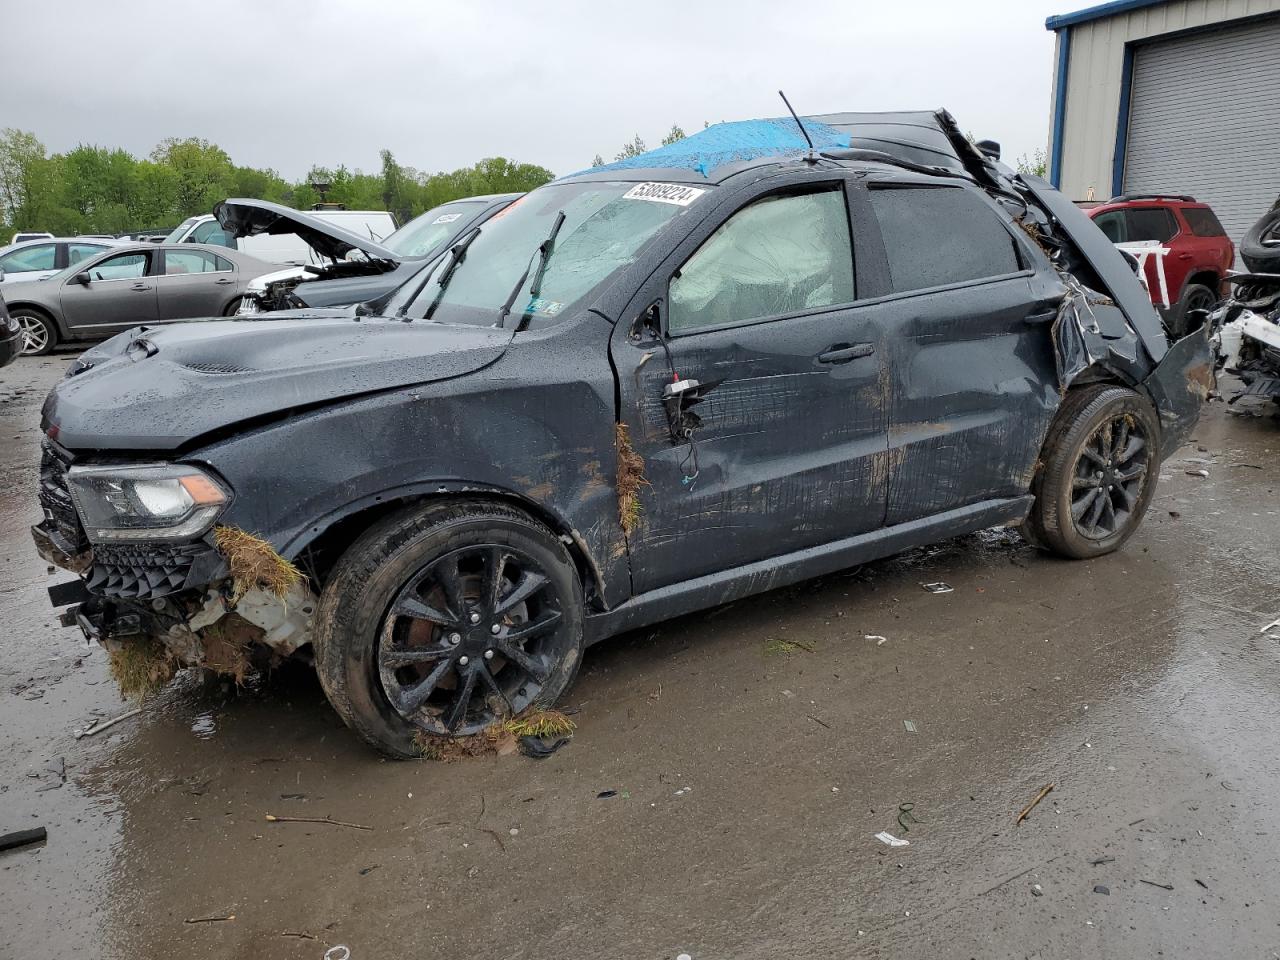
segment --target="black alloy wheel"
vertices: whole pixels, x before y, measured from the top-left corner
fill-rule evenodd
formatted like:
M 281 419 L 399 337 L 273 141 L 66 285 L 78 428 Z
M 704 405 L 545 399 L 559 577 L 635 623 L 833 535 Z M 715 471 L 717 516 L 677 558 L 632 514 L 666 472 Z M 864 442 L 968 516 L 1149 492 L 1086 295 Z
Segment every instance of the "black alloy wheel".
M 1149 461 L 1149 446 L 1142 425 L 1129 414 L 1121 414 L 1105 420 L 1097 426 L 1081 449 L 1074 469 L 1070 510 L 1072 521 L 1078 533 L 1091 540 L 1106 540 L 1125 528 L 1138 505 L 1145 485 Z
M 376 655 L 379 676 L 388 702 L 403 719 L 429 734 L 453 736 L 471 735 L 504 718 L 520 712 L 534 702 L 554 672 L 555 664 L 575 645 L 563 612 L 566 599 L 558 592 L 553 581 L 530 554 L 506 544 L 486 543 L 465 546 L 436 558 L 414 575 L 396 595 L 384 622 Z

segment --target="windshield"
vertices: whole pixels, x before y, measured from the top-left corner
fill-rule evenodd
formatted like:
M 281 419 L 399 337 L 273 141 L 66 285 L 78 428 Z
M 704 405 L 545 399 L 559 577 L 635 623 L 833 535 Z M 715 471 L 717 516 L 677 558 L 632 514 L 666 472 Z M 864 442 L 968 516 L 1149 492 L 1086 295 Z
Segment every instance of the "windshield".
M 202 218 L 198 216 L 191 217 L 184 221 L 169 234 L 162 242 L 165 243 L 175 243 L 180 242 L 188 230 Z
M 440 296 L 440 283 L 453 257 L 446 255 L 436 265 L 429 280 L 418 289 L 405 315 L 420 320 L 438 296 L 439 303 L 431 319 L 451 323 L 494 324 L 517 283 L 528 268 L 538 248 L 549 236 L 561 211 L 566 217 L 542 268 L 539 295 L 531 298 L 529 291 L 537 275 L 530 269 L 514 299 L 512 313 L 517 320 L 526 313 L 533 324 L 550 324 L 624 266 L 632 262 L 645 244 L 669 221 L 707 192 L 707 188 L 635 183 L 571 182 L 544 186 L 522 198 L 483 224 Z
M 401 258 L 424 258 L 438 252 L 456 233 L 461 226 L 469 222 L 483 207 L 483 202 L 473 201 L 469 202 L 453 202 L 441 205 L 412 220 L 391 234 L 381 243 Z

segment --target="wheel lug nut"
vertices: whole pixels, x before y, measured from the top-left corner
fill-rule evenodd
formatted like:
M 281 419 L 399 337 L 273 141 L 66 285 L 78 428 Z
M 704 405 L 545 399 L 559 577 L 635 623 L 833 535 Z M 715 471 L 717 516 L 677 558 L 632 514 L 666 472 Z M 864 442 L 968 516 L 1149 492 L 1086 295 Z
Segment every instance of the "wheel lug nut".
M 484 654 L 484 658 L 487 660 L 491 660 L 494 655 L 494 651 L 491 649 L 487 649 Z
M 496 635 L 500 632 L 501 628 L 500 624 L 495 623 L 491 625 L 490 630 L 491 634 Z
M 469 659 L 466 655 L 459 657 L 459 664 L 464 666 L 469 663 Z
M 471 623 L 476 624 L 481 620 L 481 615 L 477 612 L 472 612 L 469 618 Z
M 460 643 L 461 637 L 459 633 L 455 632 L 450 634 L 448 638 L 451 645 L 456 645 Z

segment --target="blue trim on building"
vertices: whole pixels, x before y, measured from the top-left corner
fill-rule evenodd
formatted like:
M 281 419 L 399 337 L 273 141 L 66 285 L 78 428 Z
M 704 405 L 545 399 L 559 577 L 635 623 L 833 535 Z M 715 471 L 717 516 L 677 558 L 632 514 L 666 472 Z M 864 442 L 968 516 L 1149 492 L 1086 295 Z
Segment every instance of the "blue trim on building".
M 1053 115 L 1053 123 L 1050 148 L 1049 167 L 1049 181 L 1056 188 L 1060 188 L 1066 103 L 1067 98 L 1070 51 L 1071 31 L 1065 29 L 1057 32 L 1058 56 Z
M 1127 153 L 1127 142 L 1134 63 L 1134 43 L 1126 43 L 1124 48 L 1115 145 L 1113 156 L 1111 196 L 1120 196 L 1124 191 L 1124 172 Z
M 1051 16 L 1046 19 L 1045 25 L 1048 30 L 1059 30 L 1082 23 L 1168 2 L 1168 0 L 1110 0 L 1112 1 L 1071 13 Z

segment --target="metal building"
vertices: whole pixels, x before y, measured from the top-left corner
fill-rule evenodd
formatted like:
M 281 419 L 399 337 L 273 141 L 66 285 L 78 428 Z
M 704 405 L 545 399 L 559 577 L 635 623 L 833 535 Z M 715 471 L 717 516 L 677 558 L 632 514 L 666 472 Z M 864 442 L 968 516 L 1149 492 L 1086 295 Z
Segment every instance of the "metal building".
M 1049 163 L 1049 179 L 1073 200 L 1103 200 L 1122 193 L 1186 193 L 1211 204 L 1234 242 L 1280 197 L 1280 0 L 1116 0 L 1087 9 L 1048 18 L 1045 26 L 1057 34 Z

